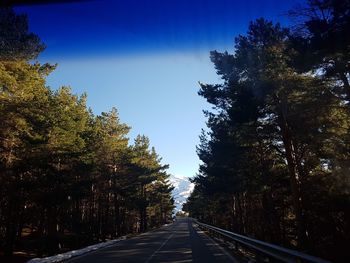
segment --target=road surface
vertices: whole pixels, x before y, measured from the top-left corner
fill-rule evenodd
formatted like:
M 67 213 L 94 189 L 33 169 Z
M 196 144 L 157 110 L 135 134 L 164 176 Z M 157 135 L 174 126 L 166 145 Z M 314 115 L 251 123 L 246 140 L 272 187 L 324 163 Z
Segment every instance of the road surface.
M 70 263 L 94 263 L 96 262 L 101 263 L 124 262 L 129 263 L 140 262 L 144 263 L 159 262 L 198 262 L 202 263 L 209 262 L 214 263 L 238 262 L 215 242 L 201 231 L 193 226 L 191 219 L 186 218 L 176 219 L 174 223 L 154 231 L 149 232 L 130 239 L 124 240 L 111 247 L 103 249 L 69 260 Z

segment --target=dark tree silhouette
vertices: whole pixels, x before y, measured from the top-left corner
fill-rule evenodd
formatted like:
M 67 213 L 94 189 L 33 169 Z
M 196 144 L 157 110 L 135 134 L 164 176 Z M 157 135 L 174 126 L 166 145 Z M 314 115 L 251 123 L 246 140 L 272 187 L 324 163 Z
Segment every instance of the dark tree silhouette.
M 301 72 L 294 62 L 300 58 L 298 50 L 294 48 L 295 39 L 286 28 L 263 19 L 259 19 L 250 24 L 247 34 L 236 38 L 234 54 L 211 52 L 211 59 L 218 73 L 223 78 L 223 84 L 211 85 L 202 83 L 199 94 L 214 106 L 215 112 L 206 112 L 210 132 L 202 134 L 198 154 L 203 163 L 200 167 L 199 174 L 194 180 L 195 188 L 185 207 L 191 215 L 201 220 L 247 235 L 303 250 L 313 254 L 339 261 L 349 256 L 345 246 L 349 242 L 348 229 L 349 192 L 344 189 L 349 187 L 349 180 L 345 175 L 349 158 L 348 144 L 349 118 L 348 107 L 341 96 L 333 91 L 336 82 L 327 80 L 321 75 Z

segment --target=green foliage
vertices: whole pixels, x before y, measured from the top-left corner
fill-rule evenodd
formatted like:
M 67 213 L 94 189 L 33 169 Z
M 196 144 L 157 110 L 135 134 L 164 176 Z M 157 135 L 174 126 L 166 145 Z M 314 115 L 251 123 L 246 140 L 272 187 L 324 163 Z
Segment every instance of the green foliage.
M 224 83 L 212 85 L 200 83 L 201 87 L 199 94 L 214 106 L 215 112 L 206 112 L 208 132 L 201 135 L 201 142 L 197 149 L 199 157 L 202 161 L 198 175 L 194 180 L 195 188 L 184 208 L 190 215 L 207 222 L 247 235 L 288 246 L 295 247 L 336 261 L 347 256 L 343 244 L 349 242 L 348 230 L 349 226 L 348 216 L 349 206 L 349 181 L 346 176 L 349 157 L 349 124 L 348 100 L 336 92 L 334 77 L 310 72 L 301 72 L 297 63 L 302 55 L 295 44 L 295 36 L 287 29 L 263 19 L 259 19 L 250 24 L 247 34 L 236 38 L 234 54 L 211 52 L 211 59 Z M 314 68 L 319 68 L 320 64 L 314 64 Z M 310 4 L 319 4 L 319 0 Z
M 37 35 L 33 34 L 28 31 L 28 23 L 26 15 L 16 15 L 12 9 L 8 8 L 0 7 L 0 57 L 2 61 L 5 60 L 11 61 L 16 60 L 27 60 L 34 59 L 43 51 L 45 47 Z
M 172 189 L 168 182 L 167 165 L 162 165 L 159 157 L 146 136 L 137 136 L 134 145 L 129 145 L 128 133 L 131 128 L 120 121 L 116 108 L 95 117 L 86 106 L 87 95 L 76 96 L 69 87 L 62 87 L 54 91 L 46 86 L 45 78 L 56 66 L 31 62 L 44 48 L 37 35 L 29 33 L 26 16 L 17 16 L 11 9 L 0 9 L 0 41 L 1 45 L 0 58 L 0 228 L 0 249 L 9 255 L 16 249 L 23 249 L 34 252 L 38 255 L 53 254 L 62 250 L 73 249 L 105 239 L 145 230 L 166 223 L 171 217 L 173 208 Z M 31 233 L 27 238 L 22 236 L 22 229 L 30 229 Z M 28 245 L 32 243 L 37 244 L 31 249 Z
M 299 22 L 296 26 L 292 36 L 293 46 L 299 52 L 299 56 L 295 59 L 294 63 L 300 72 L 307 72 L 311 70 L 320 74 L 326 79 L 334 81 L 332 89 L 340 96 L 345 97 L 348 101 L 350 97 L 350 88 L 349 79 L 350 69 L 349 65 L 350 53 L 350 39 L 349 35 L 350 19 L 350 3 L 346 0 L 325 0 L 319 1 L 313 0 L 309 0 L 307 6 L 302 8 L 291 10 L 290 15 L 298 18 Z

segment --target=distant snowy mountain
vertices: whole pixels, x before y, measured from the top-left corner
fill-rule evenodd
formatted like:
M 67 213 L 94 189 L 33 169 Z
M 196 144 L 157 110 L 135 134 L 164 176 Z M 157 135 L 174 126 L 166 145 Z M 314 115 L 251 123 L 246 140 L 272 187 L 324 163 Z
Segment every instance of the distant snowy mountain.
M 175 201 L 175 213 L 182 210 L 182 205 L 184 204 L 194 188 L 194 184 L 190 182 L 188 178 L 184 177 L 176 176 L 172 176 L 168 179 L 174 188 L 172 195 Z

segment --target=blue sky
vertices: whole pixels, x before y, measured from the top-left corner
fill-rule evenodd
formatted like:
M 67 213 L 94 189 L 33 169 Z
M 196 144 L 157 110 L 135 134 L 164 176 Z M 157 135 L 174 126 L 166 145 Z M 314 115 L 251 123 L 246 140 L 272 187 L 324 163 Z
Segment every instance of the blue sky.
M 205 119 L 201 110 L 211 107 L 197 93 L 199 88 L 198 81 L 206 83 L 220 83 L 209 57 L 210 50 L 233 52 L 234 37 L 245 32 L 251 20 L 261 17 L 287 24 L 288 20 L 284 15 L 286 11 L 302 1 L 286 0 L 245 1 L 225 0 L 207 1 L 191 0 L 145 1 L 91 0 L 77 3 L 24 6 L 17 8 L 18 12 L 28 14 L 30 29 L 41 37 L 47 48 L 39 57 L 40 62 L 58 63 L 58 67 L 47 80 L 48 85 L 55 89 L 63 85 L 70 86 L 77 95 L 87 91 L 89 105 L 95 114 L 99 114 L 103 111 L 109 111 L 113 106 L 118 109 L 121 120 L 132 127 L 130 138 L 133 139 L 138 133 L 147 135 L 165 163 L 170 165 L 169 171 L 172 175 L 191 177 L 195 175 L 198 169 L 199 161 L 195 149 L 201 129 L 205 127 Z

